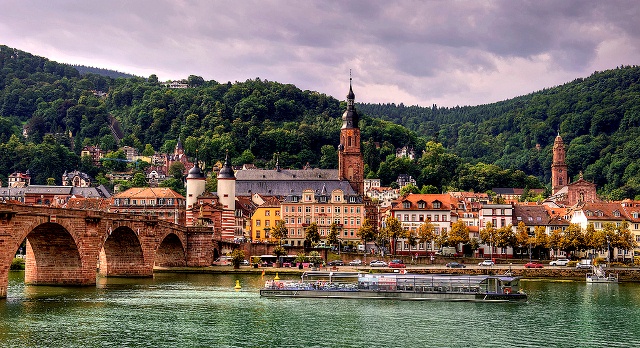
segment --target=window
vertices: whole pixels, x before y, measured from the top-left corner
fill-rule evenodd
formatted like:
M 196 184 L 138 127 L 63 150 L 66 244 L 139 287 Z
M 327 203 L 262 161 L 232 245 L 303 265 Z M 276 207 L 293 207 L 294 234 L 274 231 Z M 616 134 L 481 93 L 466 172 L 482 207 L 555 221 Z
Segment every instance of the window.
M 356 207 L 356 213 L 359 214 L 360 212 L 360 207 Z
M 289 212 L 289 206 L 285 206 L 285 212 Z
M 411 202 L 406 201 L 404 202 L 403 203 L 403 208 L 405 209 L 409 209 L 411 204 L 409 203 Z
M 418 208 L 420 209 L 424 209 L 426 207 L 426 203 L 422 201 L 418 202 Z
M 439 221 L 439 215 L 434 215 L 433 218 L 434 216 L 434 220 L 432 221 L 437 222 Z
M 257 227 L 261 226 L 261 220 L 256 220 L 256 225 Z
M 265 216 L 270 216 L 270 210 L 265 210 Z
M 419 221 L 422 222 L 424 221 L 424 216 L 425 215 L 421 214 L 419 216 Z
M 441 205 L 441 203 L 437 201 L 433 202 L 433 208 L 436 209 L 440 209 Z
M 302 211 L 302 206 L 298 206 L 298 212 L 301 213 Z
M 261 238 L 261 232 L 262 231 L 258 230 L 256 232 L 256 237 L 257 239 Z
M 307 213 L 311 213 L 311 208 L 310 206 L 306 206 L 305 208 L 305 212 Z
M 447 215 L 443 214 L 442 217 L 442 221 L 445 222 L 447 221 Z
M 334 213 L 335 212 L 336 213 L 340 213 L 340 207 L 335 207 Z

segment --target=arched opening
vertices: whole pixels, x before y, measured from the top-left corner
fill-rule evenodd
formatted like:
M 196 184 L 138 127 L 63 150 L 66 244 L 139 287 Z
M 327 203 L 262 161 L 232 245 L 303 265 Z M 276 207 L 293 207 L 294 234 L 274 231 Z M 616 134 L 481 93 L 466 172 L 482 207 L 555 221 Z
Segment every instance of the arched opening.
M 186 266 L 186 260 L 185 249 L 183 246 L 181 240 L 174 233 L 167 235 L 159 246 L 155 256 L 154 265 L 160 267 L 182 267 Z
M 53 223 L 46 223 L 38 226 L 27 235 L 25 246 L 26 251 L 25 260 L 25 283 L 32 284 L 82 284 L 86 283 L 79 252 L 75 241 L 68 231 L 60 225 Z
M 144 264 L 144 260 L 143 251 L 138 237 L 134 231 L 127 227 L 119 227 L 112 231 L 106 240 L 100 253 L 99 262 L 99 268 L 100 274 L 107 276 L 152 276 L 152 270 Z

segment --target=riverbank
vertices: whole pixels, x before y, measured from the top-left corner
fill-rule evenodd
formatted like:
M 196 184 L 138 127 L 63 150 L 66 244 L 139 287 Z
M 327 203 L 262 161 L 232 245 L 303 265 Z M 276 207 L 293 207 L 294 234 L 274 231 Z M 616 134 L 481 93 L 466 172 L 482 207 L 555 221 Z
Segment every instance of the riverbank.
M 473 267 L 452 269 L 441 266 L 431 266 L 423 267 L 411 266 L 405 270 L 410 273 L 425 274 L 466 274 L 470 275 L 487 274 L 503 274 L 507 272 L 525 279 L 542 279 L 585 280 L 585 275 L 591 270 L 579 270 L 567 267 L 553 267 L 533 269 L 527 269 L 520 266 L 500 266 L 488 268 L 472 266 Z M 284 267 L 266 267 L 262 268 L 242 267 L 235 269 L 231 266 L 211 266 L 207 267 L 154 267 L 154 273 L 191 273 L 214 274 L 262 274 L 266 276 L 285 275 L 294 275 L 298 276 L 310 269 L 303 269 Z M 618 274 L 620 282 L 640 282 L 640 268 L 614 268 L 606 271 Z M 378 273 L 399 271 L 396 269 L 342 266 L 340 267 L 323 267 L 318 270 L 327 271 L 356 272 L 369 272 Z

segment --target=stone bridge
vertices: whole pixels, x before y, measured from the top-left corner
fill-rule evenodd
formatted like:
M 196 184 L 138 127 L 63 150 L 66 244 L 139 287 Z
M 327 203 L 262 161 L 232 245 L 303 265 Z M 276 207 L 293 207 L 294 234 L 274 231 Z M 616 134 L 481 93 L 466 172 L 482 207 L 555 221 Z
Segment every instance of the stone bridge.
M 212 228 L 190 228 L 159 220 L 152 216 L 109 213 L 100 211 L 80 210 L 6 204 L 0 204 L 0 298 L 7 297 L 8 273 L 12 259 L 26 238 L 26 256 L 25 283 L 40 285 L 95 285 L 97 272 L 106 276 L 152 276 L 154 266 L 170 267 L 179 266 L 210 266 L 218 251 Z

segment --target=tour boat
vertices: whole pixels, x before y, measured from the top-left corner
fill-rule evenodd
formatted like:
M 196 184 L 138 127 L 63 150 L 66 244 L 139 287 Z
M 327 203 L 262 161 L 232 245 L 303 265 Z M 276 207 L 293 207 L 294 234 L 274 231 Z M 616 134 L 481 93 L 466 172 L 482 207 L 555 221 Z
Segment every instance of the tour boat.
M 618 283 L 618 274 L 610 274 L 612 273 L 607 274 L 600 266 L 592 266 L 592 273 L 586 273 L 586 283 Z
M 520 290 L 519 282 L 521 278 L 508 275 L 461 275 L 390 273 L 322 272 L 304 272 L 300 281 L 290 280 L 268 280 L 260 291 L 260 296 L 273 298 L 284 297 L 317 298 L 379 299 L 416 300 L 464 301 L 481 302 L 522 302 L 527 300 L 527 295 Z

